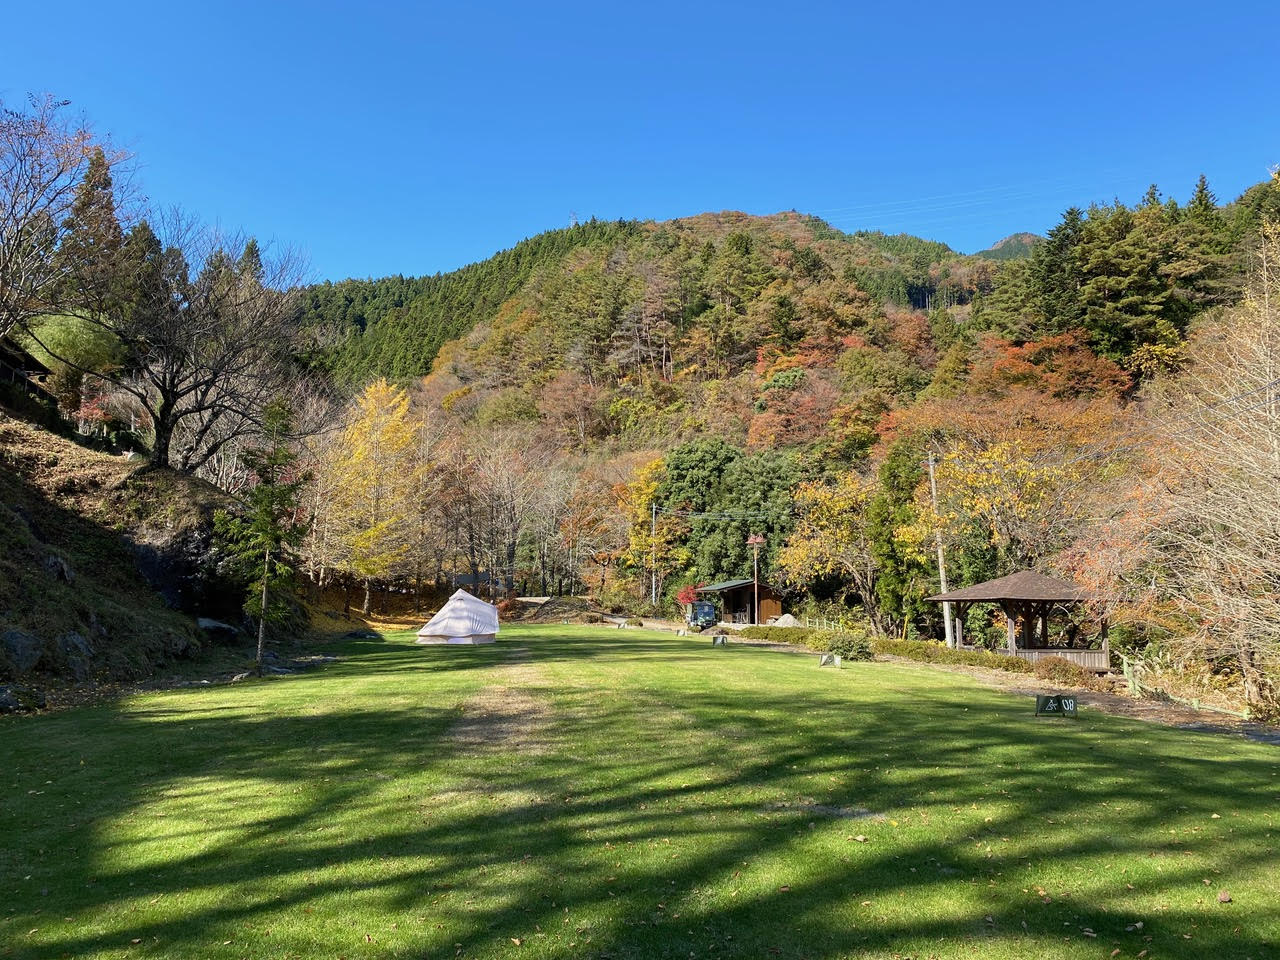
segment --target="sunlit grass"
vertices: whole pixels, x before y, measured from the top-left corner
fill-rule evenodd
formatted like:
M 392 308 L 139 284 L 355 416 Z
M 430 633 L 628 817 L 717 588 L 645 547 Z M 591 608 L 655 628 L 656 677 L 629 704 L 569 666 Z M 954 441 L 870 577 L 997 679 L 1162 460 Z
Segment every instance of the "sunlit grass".
M 514 627 L 492 648 L 413 647 L 407 633 L 337 647 L 345 659 L 320 673 L 230 686 L 149 694 L 110 705 L 0 723 L 0 957 L 889 957 L 1138 957 L 1268 957 L 1280 954 L 1280 875 L 1276 851 L 1280 793 L 1276 748 L 1086 713 L 1079 722 L 1033 718 L 1031 704 L 952 674 L 884 663 L 818 670 L 814 659 L 651 633 L 574 627 Z

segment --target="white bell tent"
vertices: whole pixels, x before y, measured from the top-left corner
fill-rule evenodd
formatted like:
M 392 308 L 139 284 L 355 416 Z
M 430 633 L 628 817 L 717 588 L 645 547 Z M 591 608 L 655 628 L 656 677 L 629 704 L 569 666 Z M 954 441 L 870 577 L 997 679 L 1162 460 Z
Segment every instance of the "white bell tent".
M 477 598 L 464 590 L 458 589 L 445 604 L 418 632 L 416 643 L 425 645 L 440 644 L 461 644 L 468 645 L 494 643 L 499 627 L 498 611 L 496 607 Z

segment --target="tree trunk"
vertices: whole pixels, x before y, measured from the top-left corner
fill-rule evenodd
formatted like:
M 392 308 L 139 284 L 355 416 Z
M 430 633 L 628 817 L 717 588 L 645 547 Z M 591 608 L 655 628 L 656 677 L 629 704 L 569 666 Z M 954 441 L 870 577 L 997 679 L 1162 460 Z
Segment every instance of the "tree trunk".
M 372 596 L 371 595 L 371 579 L 366 579 L 364 583 L 365 588 L 364 595 L 364 599 L 362 609 L 362 615 L 367 617 L 371 611 Z
M 154 437 L 149 462 L 151 466 L 162 468 L 169 466 L 170 450 L 174 426 L 171 416 L 173 411 L 173 404 L 166 399 L 162 401 L 153 419 L 153 429 Z
M 263 665 L 265 645 L 265 627 L 267 614 L 268 596 L 268 583 L 270 556 L 269 546 L 264 553 L 264 561 L 263 578 L 257 644 L 256 671 L 259 678 L 263 677 Z

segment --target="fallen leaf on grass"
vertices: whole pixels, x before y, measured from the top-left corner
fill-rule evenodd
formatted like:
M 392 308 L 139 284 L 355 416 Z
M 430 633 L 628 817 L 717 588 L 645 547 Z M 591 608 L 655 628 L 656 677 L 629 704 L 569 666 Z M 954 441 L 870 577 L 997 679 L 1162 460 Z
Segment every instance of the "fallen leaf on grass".
M 514 937 L 510 938 L 511 942 L 517 946 L 521 946 L 523 942 L 522 938 Z
M 1232 898 L 1228 891 L 1224 890 L 1220 890 L 1217 896 L 1218 902 L 1224 904 L 1232 902 Z

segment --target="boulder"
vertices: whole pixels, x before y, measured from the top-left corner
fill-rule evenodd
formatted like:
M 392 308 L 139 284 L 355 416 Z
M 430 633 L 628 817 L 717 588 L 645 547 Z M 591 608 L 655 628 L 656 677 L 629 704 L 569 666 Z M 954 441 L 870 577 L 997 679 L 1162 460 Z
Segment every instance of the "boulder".
M 7 669 L 13 676 L 21 676 L 33 669 L 40 661 L 44 651 L 44 646 L 41 640 L 28 632 L 12 628 L 0 633 L 0 669 Z
M 789 614 L 784 614 L 771 621 L 770 625 L 778 627 L 796 627 L 800 626 L 799 621 L 793 616 Z
M 8 713 L 25 712 L 43 709 L 47 706 L 46 698 L 43 692 L 23 685 L 0 685 L 0 713 Z
M 64 634 L 56 641 L 59 652 L 64 656 L 69 658 L 75 656 L 87 658 L 92 656 L 94 652 L 93 644 L 79 633 L 73 631 Z
M 43 566 L 47 574 L 55 580 L 69 584 L 74 582 L 74 574 L 68 562 L 63 558 L 55 554 L 50 554 L 43 560 Z
M 240 638 L 241 632 L 237 627 L 222 621 L 207 617 L 198 617 L 196 622 L 198 627 L 208 635 L 212 640 L 220 642 L 232 642 Z
M 93 648 L 92 643 L 77 632 L 69 632 L 60 636 L 56 642 L 57 650 L 74 679 L 80 682 L 87 681 L 91 675 Z

